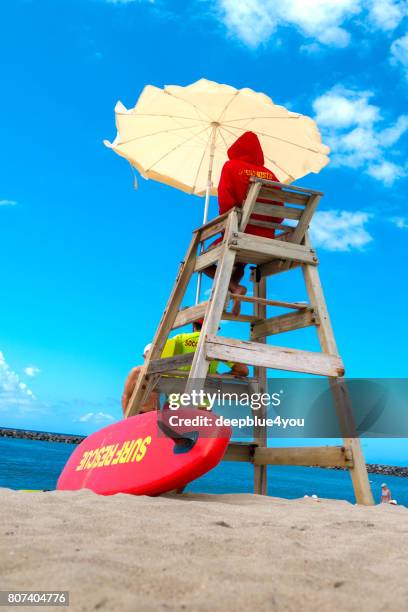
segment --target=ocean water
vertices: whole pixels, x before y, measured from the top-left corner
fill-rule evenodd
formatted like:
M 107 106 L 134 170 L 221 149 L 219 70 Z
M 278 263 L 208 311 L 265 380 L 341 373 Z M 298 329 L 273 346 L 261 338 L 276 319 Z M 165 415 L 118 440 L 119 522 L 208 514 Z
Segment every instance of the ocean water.
M 0 438 L 0 487 L 16 489 L 54 489 L 59 475 L 76 445 L 70 444 L 8 438 Z M 353 502 L 354 498 L 350 477 L 346 471 L 315 468 L 284 466 L 268 466 L 268 495 L 292 499 L 314 494 L 322 497 L 347 500 Z M 253 492 L 253 467 L 249 464 L 243 463 L 223 462 L 212 471 L 193 482 L 187 487 L 187 491 L 205 493 L 244 493 Z M 400 504 L 408 507 L 408 478 L 368 474 L 376 502 L 380 500 L 380 484 L 385 481 L 391 490 L 393 498 Z

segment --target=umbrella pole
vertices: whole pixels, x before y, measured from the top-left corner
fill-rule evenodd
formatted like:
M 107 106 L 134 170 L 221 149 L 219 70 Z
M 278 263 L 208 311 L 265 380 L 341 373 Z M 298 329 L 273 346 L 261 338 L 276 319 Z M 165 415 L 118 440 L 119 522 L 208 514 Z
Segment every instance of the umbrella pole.
M 203 219 L 203 226 L 207 222 L 208 218 L 209 204 L 210 200 L 211 188 L 211 181 L 207 185 L 205 200 Z M 201 284 L 202 276 L 202 272 L 199 272 L 197 280 L 196 293 L 195 304 L 198 304 L 200 300 Z M 200 253 L 202 253 L 205 245 L 201 244 L 200 249 Z
M 209 164 L 208 179 L 205 200 L 203 218 L 203 226 L 208 220 L 208 215 L 212 184 L 212 174 L 213 164 L 215 152 L 215 146 L 216 138 L 217 126 L 214 125 L 212 129 L 211 141 L 210 146 L 210 157 Z M 201 271 L 198 275 L 197 283 L 196 292 L 195 304 L 198 304 L 200 300 L 202 274 Z M 200 253 L 204 251 L 204 246 L 205 245 L 201 244 Z

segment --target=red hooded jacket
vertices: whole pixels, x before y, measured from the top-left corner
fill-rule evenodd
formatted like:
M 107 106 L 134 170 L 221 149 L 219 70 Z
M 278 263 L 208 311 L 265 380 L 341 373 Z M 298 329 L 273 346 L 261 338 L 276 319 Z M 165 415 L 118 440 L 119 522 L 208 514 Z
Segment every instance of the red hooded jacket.
M 248 131 L 239 137 L 228 150 L 229 161 L 224 164 L 222 171 L 218 188 L 219 213 L 223 214 L 235 206 L 241 207 L 247 195 L 250 177 L 254 176 L 260 178 L 277 181 L 277 177 L 271 171 L 264 167 L 264 155 L 258 138 L 255 133 Z M 251 234 L 274 239 L 275 233 L 273 228 L 262 227 L 249 223 L 246 228 L 245 232 Z M 260 220 L 280 223 L 282 219 L 257 214 L 252 214 L 250 220 L 254 222 Z M 279 201 L 272 204 L 282 205 Z

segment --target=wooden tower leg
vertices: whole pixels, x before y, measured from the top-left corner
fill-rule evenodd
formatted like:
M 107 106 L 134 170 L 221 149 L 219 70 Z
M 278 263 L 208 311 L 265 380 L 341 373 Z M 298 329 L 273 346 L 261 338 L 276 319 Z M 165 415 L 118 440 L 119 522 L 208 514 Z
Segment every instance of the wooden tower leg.
M 267 495 L 267 465 L 254 465 L 254 494 Z M 254 375 L 258 380 L 258 392 L 263 393 L 267 391 L 267 372 L 266 367 L 254 366 Z M 259 282 L 256 279 L 256 270 L 253 270 L 253 294 L 255 298 L 266 298 L 266 278 L 261 278 Z M 267 447 L 267 428 L 254 428 L 254 442 L 260 447 Z M 261 319 L 266 320 L 266 305 L 255 303 L 254 314 Z M 267 410 L 265 406 L 263 406 L 255 412 L 261 418 L 265 418 Z M 266 337 L 257 339 L 257 342 L 266 343 Z
M 205 343 L 208 335 L 216 335 L 219 327 L 227 296 L 232 272 L 236 256 L 236 251 L 229 248 L 229 243 L 233 236 L 238 230 L 238 217 L 236 211 L 231 211 L 225 231 L 223 249 L 218 263 L 213 285 L 199 340 L 192 364 L 185 391 L 186 393 L 190 393 L 194 390 L 201 390 L 196 386 L 202 384 L 207 376 L 210 361 L 206 357 Z
M 152 361 L 160 358 L 162 352 L 166 341 L 173 325 L 195 267 L 196 255 L 200 237 L 198 232 L 194 233 L 184 261 L 181 266 L 171 294 L 156 333 L 152 342 L 152 346 L 146 359 L 132 395 L 129 401 L 126 413 L 126 417 L 138 414 L 140 407 L 143 403 L 154 385 L 154 377 L 149 377 L 148 372 L 149 366 Z
M 334 336 L 317 268 L 316 266 L 304 265 L 302 269 L 310 302 L 318 317 L 317 331 L 322 351 L 334 355 L 339 355 Z M 356 437 L 344 437 L 344 446 L 352 451 L 353 461 L 353 467 L 349 468 L 357 503 L 372 506 L 374 502 L 368 478 L 368 475 L 360 441 L 356 433 Z M 342 430 L 347 432 L 345 436 L 350 436 L 350 431 L 355 431 L 354 421 L 347 389 L 343 379 L 331 379 L 331 387 Z

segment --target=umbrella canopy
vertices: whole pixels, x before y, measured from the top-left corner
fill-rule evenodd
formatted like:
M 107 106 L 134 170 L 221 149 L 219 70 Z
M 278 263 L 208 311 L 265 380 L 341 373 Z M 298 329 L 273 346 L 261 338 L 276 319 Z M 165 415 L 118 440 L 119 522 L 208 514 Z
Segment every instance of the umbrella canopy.
M 127 110 L 120 101 L 115 107 L 117 135 L 113 143 L 103 141 L 106 145 L 125 158 L 144 176 L 172 186 L 191 194 L 202 195 L 216 194 L 222 167 L 227 159 L 227 150 L 238 137 L 248 130 L 255 132 L 258 136 L 265 156 L 265 165 L 284 183 L 289 183 L 311 172 L 318 173 L 328 162 L 329 148 L 323 144 L 317 126 L 311 118 L 292 112 L 281 106 L 275 105 L 269 97 L 247 88 L 239 89 L 203 79 L 187 86 L 167 86 L 163 89 L 150 85 L 145 87 L 135 107 Z

